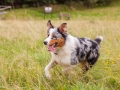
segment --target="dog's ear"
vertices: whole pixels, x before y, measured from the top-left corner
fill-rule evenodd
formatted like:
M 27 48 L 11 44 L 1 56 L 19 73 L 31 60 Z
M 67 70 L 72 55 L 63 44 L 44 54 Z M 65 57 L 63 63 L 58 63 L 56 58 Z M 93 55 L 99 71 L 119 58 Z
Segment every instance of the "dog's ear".
M 55 26 L 52 25 L 50 20 L 48 20 L 47 25 L 48 28 L 53 28 Z
M 67 23 L 62 23 L 59 27 L 60 32 L 62 32 L 64 34 L 68 33 L 67 32 Z

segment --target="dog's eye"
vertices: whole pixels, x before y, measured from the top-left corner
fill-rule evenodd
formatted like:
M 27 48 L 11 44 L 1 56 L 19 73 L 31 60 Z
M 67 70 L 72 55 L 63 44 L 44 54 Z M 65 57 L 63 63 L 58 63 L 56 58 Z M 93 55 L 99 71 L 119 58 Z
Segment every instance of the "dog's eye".
M 54 36 L 50 39 L 58 39 L 56 38 L 58 37 Z

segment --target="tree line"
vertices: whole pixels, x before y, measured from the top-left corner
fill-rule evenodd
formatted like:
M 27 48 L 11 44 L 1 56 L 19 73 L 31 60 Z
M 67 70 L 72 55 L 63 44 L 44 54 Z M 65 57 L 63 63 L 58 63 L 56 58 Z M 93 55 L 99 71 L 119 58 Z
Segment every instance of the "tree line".
M 101 6 L 105 5 L 109 5 L 113 0 L 0 0 L 0 5 L 10 5 L 14 8 L 21 8 L 26 5 L 29 7 L 34 7 L 32 6 L 37 7 L 39 7 L 44 5 L 59 4 L 64 4 L 71 5 L 71 2 L 78 2 L 82 3 L 82 5 L 88 8 L 93 7 L 96 5 Z

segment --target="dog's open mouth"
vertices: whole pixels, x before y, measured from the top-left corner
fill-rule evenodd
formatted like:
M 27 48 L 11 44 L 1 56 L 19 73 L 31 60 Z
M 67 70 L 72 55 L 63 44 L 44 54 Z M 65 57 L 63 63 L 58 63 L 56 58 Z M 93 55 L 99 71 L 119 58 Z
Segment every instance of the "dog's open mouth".
M 57 43 L 55 43 L 53 44 L 48 46 L 48 51 L 55 52 L 56 51 L 55 46 L 56 48 Z

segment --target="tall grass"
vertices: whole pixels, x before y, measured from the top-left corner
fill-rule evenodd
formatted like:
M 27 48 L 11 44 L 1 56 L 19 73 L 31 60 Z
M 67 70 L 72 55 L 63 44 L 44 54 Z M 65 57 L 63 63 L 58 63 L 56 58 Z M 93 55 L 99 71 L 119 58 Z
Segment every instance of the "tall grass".
M 47 49 L 43 44 L 43 41 L 46 37 L 47 28 L 46 25 L 47 20 L 42 20 L 38 21 L 32 20 L 28 21 L 14 20 L 6 20 L 0 21 L 0 89 L 3 90 L 119 90 L 120 86 L 120 22 L 115 19 L 109 20 L 105 19 L 100 19 L 98 15 L 98 19 L 93 19 L 92 21 L 91 17 L 87 16 L 88 20 L 86 19 L 71 20 L 67 21 L 63 20 L 53 20 L 52 22 L 56 27 L 58 26 L 63 22 L 69 23 L 68 24 L 68 32 L 73 35 L 75 36 L 82 37 L 88 37 L 93 39 L 98 36 L 101 35 L 105 38 L 101 44 L 101 55 L 98 61 L 94 67 L 85 74 L 82 74 L 79 66 L 68 74 L 64 74 L 60 71 L 63 69 L 59 66 L 56 66 L 55 68 L 51 70 L 52 78 L 52 80 L 48 80 L 45 76 L 44 74 L 44 70 L 45 66 L 49 63 L 51 57 Z M 115 17 L 110 17 L 113 18 Z

